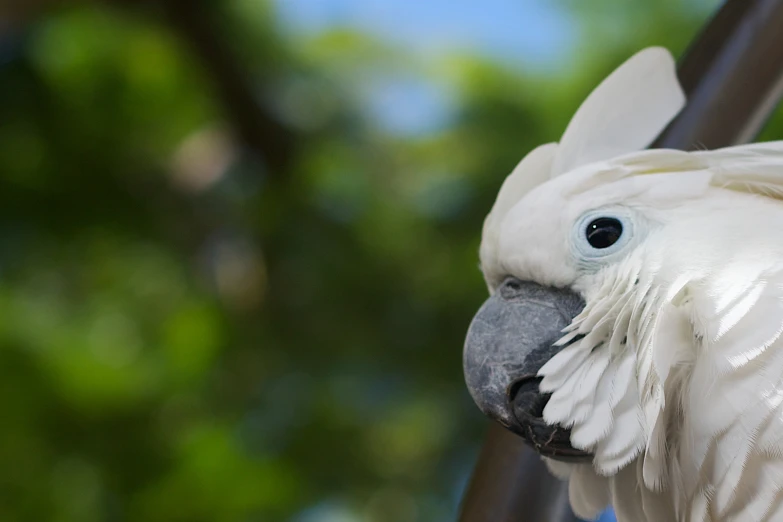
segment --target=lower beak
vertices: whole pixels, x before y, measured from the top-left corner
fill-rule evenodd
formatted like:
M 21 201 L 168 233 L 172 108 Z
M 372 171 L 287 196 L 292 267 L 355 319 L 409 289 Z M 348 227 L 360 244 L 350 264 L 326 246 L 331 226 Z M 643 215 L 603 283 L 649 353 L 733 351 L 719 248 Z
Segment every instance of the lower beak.
M 563 329 L 584 309 L 584 303 L 579 296 L 568 290 L 551 288 L 509 277 L 483 305 L 473 319 L 466 338 L 463 361 L 466 383 L 471 395 L 481 411 L 521 437 L 543 456 L 570 462 L 591 460 L 593 456 L 570 445 L 570 430 L 546 423 L 543 418 L 543 411 L 550 395 L 539 392 L 540 378 L 536 376 L 540 368 L 563 347 L 553 345 L 563 334 Z

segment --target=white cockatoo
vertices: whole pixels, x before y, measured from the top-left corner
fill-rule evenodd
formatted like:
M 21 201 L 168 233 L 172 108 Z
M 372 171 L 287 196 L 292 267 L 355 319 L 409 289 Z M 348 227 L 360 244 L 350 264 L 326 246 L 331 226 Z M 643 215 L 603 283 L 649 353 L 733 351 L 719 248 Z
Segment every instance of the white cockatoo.
M 620 522 L 738 522 L 783 521 L 783 159 L 783 141 L 692 151 L 645 149 L 686 104 L 671 54 L 656 46 L 639 52 L 618 68 L 591 93 L 571 120 L 560 142 L 543 145 L 531 151 L 505 180 L 484 226 L 480 252 L 481 268 L 492 295 L 475 317 L 465 343 L 465 372 L 469 390 L 482 410 L 528 440 L 544 457 L 551 472 L 568 481 L 571 507 L 580 518 L 593 519 L 611 504 Z

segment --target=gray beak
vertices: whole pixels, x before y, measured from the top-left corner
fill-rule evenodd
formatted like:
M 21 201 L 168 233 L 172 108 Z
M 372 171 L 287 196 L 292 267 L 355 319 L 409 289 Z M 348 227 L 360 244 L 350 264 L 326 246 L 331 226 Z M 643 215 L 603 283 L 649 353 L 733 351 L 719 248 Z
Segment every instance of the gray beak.
M 546 424 L 543 419 L 543 410 L 550 396 L 539 392 L 537 372 L 561 348 L 553 345 L 563 334 L 562 330 L 584 309 L 584 303 L 580 297 L 569 290 L 544 287 L 535 283 L 521 281 L 515 278 L 507 278 L 491 298 L 485 302 L 473 319 L 466 338 L 463 361 L 466 383 L 471 395 L 481 411 L 521 437 L 541 455 L 563 461 L 589 461 L 593 456 L 570 446 L 570 431 L 559 426 Z

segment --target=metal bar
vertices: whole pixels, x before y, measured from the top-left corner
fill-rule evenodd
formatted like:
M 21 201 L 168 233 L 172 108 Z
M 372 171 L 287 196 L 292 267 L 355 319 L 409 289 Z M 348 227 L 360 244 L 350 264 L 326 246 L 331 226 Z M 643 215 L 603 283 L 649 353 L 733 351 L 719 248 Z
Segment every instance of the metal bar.
M 721 9 L 687 52 L 680 65 L 678 74 L 688 97 L 688 104 L 682 112 L 662 134 L 653 147 L 692 149 L 697 147 L 710 149 L 749 142 L 758 134 L 783 95 L 783 0 L 729 0 Z
M 678 75 L 689 99 L 687 106 L 652 145 L 656 148 L 715 148 L 752 141 L 777 106 L 783 90 L 783 0 L 727 0 L 688 49 L 678 67 Z M 576 519 L 567 505 L 567 485 L 549 474 L 536 454 L 519 439 L 496 423 L 492 423 L 461 506 L 459 522 L 570 522 Z
M 567 484 L 550 475 L 540 457 L 526 446 L 521 438 L 504 428 L 500 424 L 493 422 L 490 427 L 470 483 L 463 501 L 460 520 L 474 522 L 517 522 L 521 520 L 570 522 L 578 520 L 570 510 L 567 500 Z

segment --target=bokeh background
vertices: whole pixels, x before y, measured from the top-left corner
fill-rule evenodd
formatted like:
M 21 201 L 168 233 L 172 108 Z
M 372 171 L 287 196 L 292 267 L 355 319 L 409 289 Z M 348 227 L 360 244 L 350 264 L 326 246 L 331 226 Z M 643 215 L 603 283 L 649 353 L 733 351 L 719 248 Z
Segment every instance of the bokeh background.
M 1 0 L 0 11 L 0 521 L 293 522 L 452 522 L 488 424 L 472 403 L 462 381 L 461 347 L 469 321 L 487 293 L 476 263 L 481 224 L 504 177 L 530 148 L 558 138 L 579 102 L 614 67 L 645 45 L 664 45 L 678 56 L 719 4 L 718 0 L 660 0 L 653 2 L 554 0 L 232 0 L 207 2 L 199 0 Z M 783 120 L 776 115 L 763 137 L 783 137 Z

